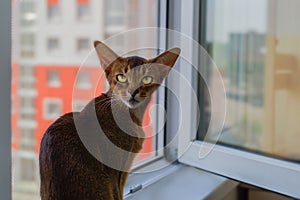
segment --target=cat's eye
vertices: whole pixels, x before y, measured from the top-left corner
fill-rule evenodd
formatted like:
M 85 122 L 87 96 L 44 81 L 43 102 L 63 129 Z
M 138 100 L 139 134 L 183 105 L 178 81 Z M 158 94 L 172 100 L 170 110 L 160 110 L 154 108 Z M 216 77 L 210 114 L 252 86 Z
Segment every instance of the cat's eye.
M 142 83 L 146 85 L 151 84 L 153 80 L 154 79 L 150 76 L 146 76 L 142 79 Z
M 121 83 L 127 83 L 127 81 L 128 81 L 126 76 L 122 74 L 118 74 L 116 77 L 116 80 Z

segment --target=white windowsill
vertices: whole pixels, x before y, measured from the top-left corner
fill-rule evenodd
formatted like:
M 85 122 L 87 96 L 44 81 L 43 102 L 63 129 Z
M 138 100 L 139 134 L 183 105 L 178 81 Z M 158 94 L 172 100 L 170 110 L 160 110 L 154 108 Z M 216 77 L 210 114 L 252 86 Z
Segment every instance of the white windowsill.
M 221 199 L 238 186 L 238 182 L 192 167 L 181 164 L 173 164 L 158 171 L 141 174 L 134 174 L 130 175 L 125 190 L 125 200 L 136 200 L 140 199 L 147 200 L 157 199 L 162 200 L 167 200 L 171 199 L 175 200 L 190 199 Z M 131 192 L 130 189 L 137 190 Z

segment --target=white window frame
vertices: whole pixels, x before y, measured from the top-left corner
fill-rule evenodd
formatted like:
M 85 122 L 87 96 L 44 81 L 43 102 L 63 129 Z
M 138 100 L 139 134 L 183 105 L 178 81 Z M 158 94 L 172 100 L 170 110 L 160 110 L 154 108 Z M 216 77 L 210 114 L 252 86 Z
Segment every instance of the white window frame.
M 195 125 L 189 122 L 197 117 L 196 113 L 188 112 L 184 112 L 182 118 L 182 124 L 186 127 L 179 130 L 179 143 L 178 148 L 179 162 L 230 178 L 242 182 L 269 190 L 296 198 L 300 198 L 300 165 L 298 164 L 270 157 L 235 149 L 217 144 L 215 146 L 211 144 L 197 140 L 192 136 L 195 130 Z M 195 23 L 193 19 L 194 15 L 193 11 L 194 7 L 194 0 L 190 0 L 188 1 L 181 1 L 181 27 L 180 32 L 192 37 Z M 192 91 L 180 90 L 179 96 L 191 97 Z M 199 158 L 199 154 L 200 148 L 201 148 L 211 152 L 204 157 Z M 192 80 L 192 70 L 188 71 L 185 65 L 184 72 L 186 75 L 190 74 L 190 80 Z M 191 102 L 189 111 L 192 111 L 197 105 L 195 102 Z M 200 30 L 203 32 L 206 30 Z

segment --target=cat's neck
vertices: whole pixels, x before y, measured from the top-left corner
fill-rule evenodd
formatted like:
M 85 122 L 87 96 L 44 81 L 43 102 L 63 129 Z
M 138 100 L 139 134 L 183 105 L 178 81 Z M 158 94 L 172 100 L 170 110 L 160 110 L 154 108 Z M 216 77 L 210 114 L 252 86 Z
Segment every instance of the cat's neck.
M 143 117 L 146 110 L 146 108 L 150 101 L 150 97 L 149 99 L 145 99 L 143 103 L 143 104 L 138 107 L 134 109 L 129 109 L 130 112 L 132 116 L 131 115 L 132 119 L 134 116 L 137 117 L 138 121 L 139 121 L 138 125 L 141 126 L 142 126 Z
M 128 108 L 124 103 L 120 101 L 119 104 L 121 113 L 122 112 L 127 111 L 127 112 L 129 111 L 131 117 L 134 122 L 135 123 L 140 126 L 142 126 L 143 117 L 145 112 L 146 108 L 150 101 L 150 97 L 148 100 L 148 98 L 144 100 L 144 101 L 141 105 L 136 108 Z M 108 98 L 112 99 L 112 91 L 110 90 L 107 92 L 103 94 Z

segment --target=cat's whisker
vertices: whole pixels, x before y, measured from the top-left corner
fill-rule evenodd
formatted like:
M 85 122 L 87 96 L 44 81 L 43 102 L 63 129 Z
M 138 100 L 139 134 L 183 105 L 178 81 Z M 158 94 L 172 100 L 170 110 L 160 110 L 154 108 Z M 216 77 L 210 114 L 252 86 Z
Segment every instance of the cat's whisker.
M 103 103 L 99 106 L 97 106 L 97 109 L 98 111 L 102 109 L 106 109 L 108 106 L 109 105 L 111 104 L 111 99 L 104 99 L 107 101 L 99 101 L 97 104 L 100 102 Z
M 109 99 L 111 98 L 107 98 L 103 99 L 99 101 L 94 103 L 94 105 L 96 105 L 103 102 L 111 100 Z

